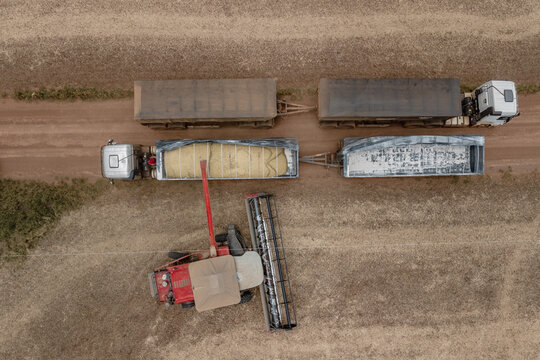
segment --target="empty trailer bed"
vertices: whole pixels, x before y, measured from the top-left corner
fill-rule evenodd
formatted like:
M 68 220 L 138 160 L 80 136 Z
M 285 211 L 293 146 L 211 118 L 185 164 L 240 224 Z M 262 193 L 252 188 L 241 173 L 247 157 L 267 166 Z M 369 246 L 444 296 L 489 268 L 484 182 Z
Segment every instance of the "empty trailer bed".
M 472 175 L 484 173 L 484 136 L 455 135 L 453 136 L 391 136 L 360 138 L 345 138 L 339 155 L 342 159 L 343 169 L 343 175 L 350 178 L 359 177 L 427 176 L 458 175 Z

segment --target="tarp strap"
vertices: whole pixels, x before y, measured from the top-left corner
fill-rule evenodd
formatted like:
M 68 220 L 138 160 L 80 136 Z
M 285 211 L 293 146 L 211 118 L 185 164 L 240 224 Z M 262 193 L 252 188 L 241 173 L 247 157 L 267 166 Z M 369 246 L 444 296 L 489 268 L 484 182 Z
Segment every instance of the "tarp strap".
M 222 146 L 220 146 L 221 150 L 221 176 L 223 179 L 223 144 L 219 144 Z
M 275 169 L 276 175 L 277 178 L 278 174 L 278 151 L 277 147 L 275 147 L 275 151 L 276 165 Z
M 196 165 L 195 148 L 195 144 L 194 142 L 192 147 L 193 149 L 192 153 L 193 151 L 193 163 L 194 177 L 196 177 Z
M 182 174 L 181 170 L 182 172 L 181 157 L 181 153 L 182 149 L 180 146 L 179 151 L 179 161 L 178 159 L 179 163 L 179 178 L 182 178 Z

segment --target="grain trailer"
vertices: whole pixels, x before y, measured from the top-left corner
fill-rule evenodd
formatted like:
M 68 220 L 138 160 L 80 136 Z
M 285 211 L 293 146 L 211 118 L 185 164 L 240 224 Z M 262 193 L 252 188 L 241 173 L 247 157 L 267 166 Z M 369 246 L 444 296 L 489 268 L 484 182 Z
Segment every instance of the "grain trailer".
M 180 129 L 198 127 L 218 127 L 226 125 L 260 128 L 270 128 L 274 126 L 276 117 L 289 115 L 313 110 L 314 107 L 293 103 L 277 98 L 276 91 L 276 80 L 269 78 L 255 78 L 251 79 L 218 79 L 172 80 L 135 81 L 134 88 L 134 117 L 140 124 L 157 129 Z
M 366 177 L 436 176 L 477 175 L 484 173 L 484 137 L 473 135 L 429 135 L 427 136 L 388 136 L 357 138 L 345 138 L 342 142 L 338 153 L 325 153 L 303 157 L 300 161 L 313 164 L 339 168 L 342 175 L 347 178 Z
M 318 98 L 318 116 L 320 125 L 324 127 L 356 127 L 363 126 L 382 127 L 397 124 L 409 127 L 449 127 L 494 126 L 503 125 L 519 115 L 515 83 L 508 81 L 490 81 L 477 88 L 471 93 L 461 93 L 459 79 L 332 79 L 324 78 L 319 81 Z
M 161 140 L 157 141 L 155 146 L 131 144 L 118 144 L 111 139 L 107 145 L 101 147 L 102 176 L 111 180 L 132 180 L 136 178 L 153 178 L 159 180 L 201 180 L 199 161 L 204 159 L 208 164 L 208 178 L 212 180 L 239 179 L 274 179 L 297 178 L 299 174 L 298 141 L 294 138 L 265 138 L 261 139 L 201 139 Z

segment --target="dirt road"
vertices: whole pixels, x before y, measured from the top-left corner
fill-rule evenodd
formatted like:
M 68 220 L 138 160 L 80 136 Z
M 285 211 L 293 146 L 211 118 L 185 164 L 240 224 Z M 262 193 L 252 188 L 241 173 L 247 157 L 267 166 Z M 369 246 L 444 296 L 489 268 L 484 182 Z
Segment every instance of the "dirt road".
M 154 79 L 254 77 L 277 77 L 281 87 L 307 87 L 322 76 L 381 77 L 458 77 L 466 84 L 477 84 L 493 78 L 510 79 L 520 83 L 540 83 L 540 21 L 540 3 L 535 0 L 494 1 L 480 0 L 457 3 L 451 0 L 436 1 L 334 0 L 258 1 L 252 3 L 202 0 L 184 1 L 153 0 L 149 1 L 69 1 L 49 0 L 19 1 L 3 0 L 0 8 L 0 91 L 43 86 L 81 86 L 130 88 L 133 80 Z
M 337 142 L 345 137 L 360 136 L 439 134 L 481 134 L 486 136 L 486 174 L 495 174 L 501 169 L 511 168 L 518 173 L 529 172 L 540 167 L 540 93 L 529 96 L 520 96 L 519 101 L 521 116 L 504 126 L 490 129 L 407 129 L 396 127 L 376 129 L 370 128 L 346 130 L 326 129 L 319 128 L 315 112 L 297 115 L 280 120 L 274 129 L 266 130 L 228 128 L 214 129 L 154 131 L 137 124 L 133 119 L 133 101 L 80 102 L 72 103 L 44 102 L 30 103 L 0 100 L 0 176 L 4 178 L 52 180 L 63 177 L 82 177 L 90 179 L 100 179 L 99 149 L 110 137 L 120 142 L 150 144 L 160 139 L 191 138 L 239 138 L 291 136 L 299 139 L 301 156 L 337 150 Z M 302 165 L 301 176 L 311 178 L 331 175 L 331 171 L 311 165 Z M 300 101 L 313 105 L 315 98 L 306 97 Z

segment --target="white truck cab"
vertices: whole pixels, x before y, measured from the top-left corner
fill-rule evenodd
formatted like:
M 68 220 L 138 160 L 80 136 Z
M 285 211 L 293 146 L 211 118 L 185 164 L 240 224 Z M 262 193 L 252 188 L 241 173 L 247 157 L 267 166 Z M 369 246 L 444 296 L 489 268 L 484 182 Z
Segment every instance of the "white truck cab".
M 110 179 L 129 180 L 134 179 L 136 171 L 138 167 L 138 162 L 134 155 L 135 155 L 134 146 L 130 144 L 117 144 L 110 141 L 108 145 L 102 146 L 101 151 L 102 173 L 103 177 Z
M 155 177 L 155 158 L 152 157 L 155 155 L 155 148 L 151 146 L 147 146 L 128 144 L 118 144 L 111 139 L 107 144 L 101 147 L 101 162 L 102 176 L 112 181 L 116 179 L 119 180 L 132 180 L 137 176 L 144 178 Z
M 476 100 L 477 112 L 476 121 L 475 125 L 494 126 L 503 125 L 510 121 L 513 117 L 519 116 L 518 108 L 516 87 L 514 82 L 510 81 L 503 81 L 493 80 L 483 84 L 474 91 L 474 96 Z

